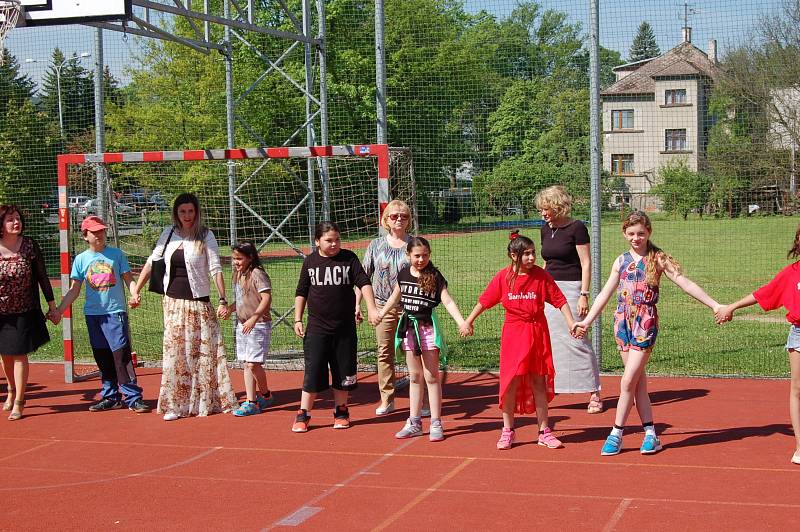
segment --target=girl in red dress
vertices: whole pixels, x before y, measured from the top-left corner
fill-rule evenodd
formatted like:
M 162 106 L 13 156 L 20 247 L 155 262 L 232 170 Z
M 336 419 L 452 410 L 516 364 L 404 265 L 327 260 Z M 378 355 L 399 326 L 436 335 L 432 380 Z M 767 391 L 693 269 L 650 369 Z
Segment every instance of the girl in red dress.
M 574 319 L 566 299 L 549 273 L 535 264 L 536 256 L 535 242 L 515 231 L 509 235 L 508 255 L 512 263 L 496 274 L 483 293 L 466 321 L 471 330 L 474 320 L 483 312 L 501 302 L 505 310 L 505 318 L 501 335 L 500 358 L 500 381 L 499 400 L 503 415 L 503 429 L 496 448 L 503 450 L 509 449 L 515 440 L 514 421 L 515 413 L 523 414 L 536 413 L 539 426 L 538 444 L 553 449 L 563 446 L 550 429 L 548 419 L 548 404 L 554 397 L 554 369 L 549 331 L 544 312 L 546 302 L 561 310 L 571 331 Z

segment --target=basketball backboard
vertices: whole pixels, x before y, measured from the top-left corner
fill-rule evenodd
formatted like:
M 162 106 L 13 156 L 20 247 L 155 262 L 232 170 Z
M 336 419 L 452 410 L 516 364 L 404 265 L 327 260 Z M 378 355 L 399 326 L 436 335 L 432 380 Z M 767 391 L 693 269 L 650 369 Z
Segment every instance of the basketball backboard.
M 129 20 L 131 16 L 131 0 L 21 0 L 25 16 L 25 21 L 20 20 L 18 26 L 72 24 L 92 21 L 115 20 Z

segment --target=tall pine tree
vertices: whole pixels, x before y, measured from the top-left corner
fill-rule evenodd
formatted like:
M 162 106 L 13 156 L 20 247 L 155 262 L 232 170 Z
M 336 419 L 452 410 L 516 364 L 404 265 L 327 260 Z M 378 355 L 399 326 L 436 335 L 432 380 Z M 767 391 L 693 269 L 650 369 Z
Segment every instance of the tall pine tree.
M 659 56 L 661 53 L 652 28 L 647 21 L 643 21 L 639 27 L 630 49 L 630 56 L 629 61 L 634 62 L 654 57 Z

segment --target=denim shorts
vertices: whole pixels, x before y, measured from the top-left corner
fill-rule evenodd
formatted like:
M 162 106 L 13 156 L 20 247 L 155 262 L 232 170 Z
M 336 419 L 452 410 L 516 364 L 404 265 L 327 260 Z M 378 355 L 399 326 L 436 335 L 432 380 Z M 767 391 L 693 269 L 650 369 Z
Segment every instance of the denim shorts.
M 791 325 L 786 344 L 785 348 L 788 352 L 788 350 L 793 350 L 800 351 L 800 327 L 794 326 L 796 325 Z

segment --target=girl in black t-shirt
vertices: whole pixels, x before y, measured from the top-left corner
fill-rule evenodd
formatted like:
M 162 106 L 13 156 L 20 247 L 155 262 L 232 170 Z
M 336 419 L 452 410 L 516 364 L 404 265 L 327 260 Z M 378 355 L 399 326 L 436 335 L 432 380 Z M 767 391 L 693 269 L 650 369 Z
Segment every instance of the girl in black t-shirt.
M 357 380 L 355 301 L 354 287 L 359 287 L 367 304 L 369 320 L 376 320 L 377 313 L 370 281 L 356 255 L 352 252 L 341 248 L 339 227 L 334 222 L 321 222 L 315 228 L 315 242 L 317 250 L 308 255 L 303 263 L 296 291 L 294 329 L 297 336 L 303 338 L 305 358 L 305 371 L 300 408 L 292 428 L 292 432 L 307 432 L 310 418 L 309 412 L 318 393 L 332 387 L 335 404 L 333 429 L 347 429 L 350 425 L 347 403 L 349 390 L 355 389 Z M 301 320 L 307 303 L 309 312 L 307 330 Z M 330 382 L 327 374 L 330 367 Z
M 458 325 L 463 337 L 471 332 L 454 301 L 449 294 L 446 280 L 430 261 L 431 250 L 428 241 L 421 237 L 415 237 L 408 243 L 407 250 L 410 264 L 403 267 L 398 274 L 398 283 L 389 299 L 375 320 L 369 320 L 375 326 L 383 319 L 386 313 L 400 301 L 403 308 L 395 339 L 395 348 L 405 351 L 409 374 L 410 416 L 402 430 L 395 434 L 397 438 L 408 438 L 422 435 L 421 412 L 423 393 L 423 377 L 426 384 L 430 402 L 431 420 L 429 435 L 430 441 L 440 441 L 444 439 L 441 417 L 442 394 L 439 373 L 439 355 L 445 346 L 434 308 L 442 303 Z

